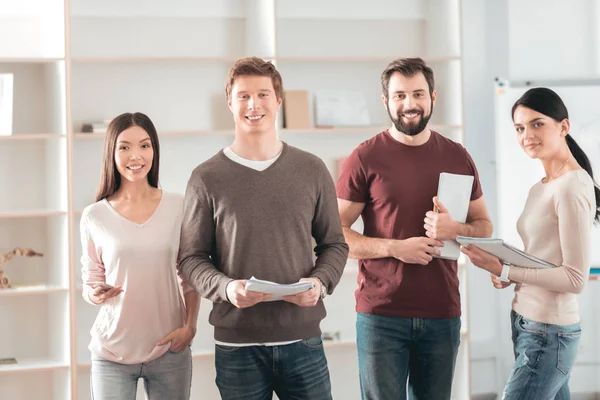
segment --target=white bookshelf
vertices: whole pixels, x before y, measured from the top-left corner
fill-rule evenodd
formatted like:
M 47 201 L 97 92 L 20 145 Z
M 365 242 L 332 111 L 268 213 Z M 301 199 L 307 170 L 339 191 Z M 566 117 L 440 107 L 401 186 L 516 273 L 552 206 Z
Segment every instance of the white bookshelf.
M 320 156 L 334 174 L 337 159 L 347 156 L 358 144 L 390 125 L 381 101 L 380 73 L 393 58 L 419 56 L 427 60 L 435 71 L 438 101 L 430 127 L 456 140 L 463 141 L 460 0 L 334 0 L 325 2 L 314 0 L 174 0 L 168 4 L 161 0 L 25 0 L 7 11 L 0 7 L 0 35 L 14 39 L 0 42 L 0 73 L 14 73 L 14 135 L 0 138 L 0 166 L 11 173 L 1 174 L 0 183 L 6 190 L 0 193 L 0 252 L 29 246 L 45 254 L 44 258 L 14 258 L 5 269 L 13 283 L 27 284 L 0 292 L 0 313 L 8 323 L 0 325 L 0 357 L 16 357 L 18 364 L 0 365 L 0 398 L 23 399 L 89 399 L 89 331 L 98 310 L 81 299 L 79 224 L 82 209 L 93 201 L 99 180 L 104 134 L 81 133 L 83 123 L 107 119 L 124 112 L 144 111 L 159 130 L 161 150 L 161 184 L 165 190 L 183 192 L 192 169 L 228 144 L 233 138 L 233 122 L 224 96 L 224 80 L 233 61 L 249 54 L 273 60 L 282 74 L 286 90 L 308 90 L 311 99 L 317 89 L 354 89 L 364 94 L 370 118 L 369 127 L 316 128 L 302 129 L 284 129 L 280 118 L 278 126 L 282 140 Z M 360 399 L 355 334 L 354 294 L 358 264 L 350 259 L 336 292 L 325 300 L 329 314 L 322 324 L 323 331 L 340 334 L 337 340 L 325 343 L 335 398 Z M 207 321 L 211 304 L 202 300 L 198 331 L 192 346 L 194 374 L 191 398 L 219 399 L 214 382 L 214 350 L 211 328 Z M 461 268 L 461 290 L 463 297 L 463 331 L 454 389 L 456 399 L 470 398 L 468 311 L 466 307 L 466 275 Z

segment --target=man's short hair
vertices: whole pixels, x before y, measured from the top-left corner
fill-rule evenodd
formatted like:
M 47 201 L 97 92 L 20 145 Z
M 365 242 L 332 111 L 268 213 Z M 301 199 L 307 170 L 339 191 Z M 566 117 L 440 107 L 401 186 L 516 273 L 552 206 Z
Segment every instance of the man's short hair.
M 385 98 L 389 98 L 389 82 L 393 74 L 397 72 L 406 77 L 410 77 L 414 76 L 420 72 L 424 75 L 429 87 L 429 92 L 431 96 L 435 88 L 435 83 L 433 70 L 428 66 L 426 64 L 424 60 L 420 58 L 402 58 L 392 61 L 381 74 L 382 93 Z
M 225 85 L 226 97 L 229 99 L 231 95 L 232 88 L 236 79 L 240 76 L 265 76 L 271 78 L 273 86 L 277 99 L 283 99 L 283 86 L 281 76 L 274 65 L 270 62 L 257 57 L 248 57 L 237 60 L 230 70 Z

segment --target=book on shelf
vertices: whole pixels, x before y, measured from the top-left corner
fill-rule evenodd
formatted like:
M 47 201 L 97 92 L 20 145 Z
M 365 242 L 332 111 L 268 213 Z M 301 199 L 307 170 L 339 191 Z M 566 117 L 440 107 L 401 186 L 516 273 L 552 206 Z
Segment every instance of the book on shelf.
M 301 90 L 284 91 L 283 110 L 283 126 L 287 129 L 309 129 L 311 126 L 309 108 L 309 95 L 307 91 Z
M 14 358 L 0 358 L 0 365 L 4 365 L 15 364 L 17 363 L 17 360 Z
M 82 129 L 80 130 L 84 133 L 106 133 L 111 120 L 105 120 L 101 122 L 96 122 L 86 123 L 82 124 Z
M 13 89 L 14 79 L 13 74 L 0 73 L 0 136 L 8 136 L 12 135 L 13 109 Z

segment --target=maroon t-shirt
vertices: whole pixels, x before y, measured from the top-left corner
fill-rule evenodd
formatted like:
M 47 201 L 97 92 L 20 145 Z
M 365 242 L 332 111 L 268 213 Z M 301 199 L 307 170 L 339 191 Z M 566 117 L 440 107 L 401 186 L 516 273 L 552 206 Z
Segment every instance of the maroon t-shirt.
M 437 193 L 439 175 L 443 172 L 470 175 L 474 176 L 471 200 L 476 200 L 483 195 L 476 166 L 463 146 L 432 131 L 430 139 L 422 146 L 409 146 L 396 141 L 386 130 L 358 146 L 343 164 L 337 186 L 337 198 L 366 204 L 362 213 L 365 236 L 374 238 L 403 239 L 414 237 L 425 237 L 424 219 L 426 212 L 433 209 L 432 199 Z M 459 286 L 456 261 L 434 258 L 428 265 L 406 264 L 394 258 L 365 259 L 359 262 L 358 285 L 356 292 L 357 312 L 412 318 L 446 318 L 459 317 L 461 313 Z

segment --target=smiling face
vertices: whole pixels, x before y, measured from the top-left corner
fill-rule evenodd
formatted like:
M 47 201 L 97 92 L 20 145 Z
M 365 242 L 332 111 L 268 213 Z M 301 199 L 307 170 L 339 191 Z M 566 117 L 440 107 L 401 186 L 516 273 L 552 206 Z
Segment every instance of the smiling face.
M 528 156 L 535 159 L 548 159 L 558 152 L 565 142 L 565 137 L 568 133 L 570 128 L 568 119 L 559 122 L 545 115 L 523 106 L 519 106 L 515 109 L 513 120 L 519 144 Z
M 414 136 L 422 132 L 426 127 L 431 117 L 436 95 L 435 90 L 430 96 L 429 86 L 425 77 L 421 72 L 409 77 L 405 76 L 399 72 L 395 72 L 390 76 L 387 98 L 382 97 L 391 120 L 398 131 L 410 136 Z
M 236 78 L 232 86 L 228 104 L 233 116 L 237 133 L 246 134 L 260 134 L 274 129 L 276 117 L 281 104 L 281 99 L 277 97 L 271 77 L 267 76 L 241 75 Z
M 123 180 L 135 182 L 147 180 L 147 176 L 152 167 L 154 153 L 151 140 L 149 135 L 144 129 L 139 126 L 133 126 L 121 132 L 118 137 L 115 148 L 115 165 Z

